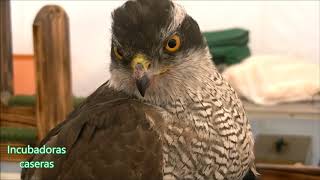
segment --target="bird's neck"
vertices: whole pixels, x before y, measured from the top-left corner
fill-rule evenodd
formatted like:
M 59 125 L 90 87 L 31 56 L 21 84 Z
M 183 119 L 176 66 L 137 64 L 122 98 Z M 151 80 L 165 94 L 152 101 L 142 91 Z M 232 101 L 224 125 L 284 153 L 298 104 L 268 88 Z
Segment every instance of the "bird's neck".
M 163 80 L 159 81 L 154 89 L 147 92 L 145 97 L 137 96 L 140 100 L 157 106 L 166 107 L 172 103 L 180 103 L 181 101 L 188 104 L 192 104 L 193 102 L 197 102 L 199 97 L 199 92 L 203 96 L 209 96 L 211 92 L 208 88 L 214 88 L 216 80 L 222 79 L 222 76 L 218 72 L 211 59 L 211 55 L 207 47 L 205 49 L 194 51 L 192 55 L 188 56 L 185 63 L 180 65 L 176 68 L 172 74 L 168 74 Z

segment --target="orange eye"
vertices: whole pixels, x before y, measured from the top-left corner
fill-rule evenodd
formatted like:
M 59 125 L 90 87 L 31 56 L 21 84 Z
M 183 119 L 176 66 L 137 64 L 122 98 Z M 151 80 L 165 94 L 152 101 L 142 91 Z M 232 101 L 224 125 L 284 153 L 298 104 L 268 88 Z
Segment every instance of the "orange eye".
M 115 45 L 113 49 L 115 54 L 117 58 L 121 60 L 123 57 L 123 51 L 117 47 Z
M 169 38 L 168 39 L 165 44 L 165 49 L 170 52 L 172 52 L 172 53 L 177 51 L 180 47 L 181 45 L 181 41 L 179 36 L 178 35 L 174 35 Z

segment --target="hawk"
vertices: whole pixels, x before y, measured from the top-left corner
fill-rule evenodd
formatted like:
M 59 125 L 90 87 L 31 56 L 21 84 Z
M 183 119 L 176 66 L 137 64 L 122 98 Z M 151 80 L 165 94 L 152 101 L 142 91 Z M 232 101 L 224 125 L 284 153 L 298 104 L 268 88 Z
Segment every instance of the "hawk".
M 67 154 L 47 154 L 35 155 L 28 161 L 54 161 L 54 168 L 28 169 L 23 169 L 22 179 L 113 179 L 117 180 L 126 179 L 130 180 L 137 179 L 145 180 L 162 179 L 166 180 L 173 179 L 214 179 L 218 180 L 229 179 L 242 179 L 249 170 L 255 172 L 253 148 L 254 143 L 251 130 L 242 104 L 235 91 L 222 77 L 211 60 L 211 56 L 205 40 L 196 21 L 179 5 L 169 0 L 130 0 L 112 12 L 112 27 L 110 79 L 101 86 L 78 107 L 60 124 L 53 129 L 42 141 L 39 146 L 56 147 L 66 147 Z

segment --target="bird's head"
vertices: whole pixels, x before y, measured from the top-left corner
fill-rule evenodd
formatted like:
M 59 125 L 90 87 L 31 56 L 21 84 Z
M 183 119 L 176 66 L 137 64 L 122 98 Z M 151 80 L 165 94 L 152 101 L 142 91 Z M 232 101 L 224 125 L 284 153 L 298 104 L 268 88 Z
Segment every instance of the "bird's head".
M 174 91 L 185 88 L 185 83 L 192 80 L 201 78 L 201 72 L 206 64 L 212 64 L 210 60 L 210 55 L 205 41 L 195 20 L 190 17 L 181 6 L 169 0 L 133 0 L 127 2 L 112 13 L 113 23 L 112 25 L 111 64 L 110 68 L 111 76 L 110 82 L 113 87 L 133 95 L 146 98 L 155 98 L 160 95 L 169 94 Z

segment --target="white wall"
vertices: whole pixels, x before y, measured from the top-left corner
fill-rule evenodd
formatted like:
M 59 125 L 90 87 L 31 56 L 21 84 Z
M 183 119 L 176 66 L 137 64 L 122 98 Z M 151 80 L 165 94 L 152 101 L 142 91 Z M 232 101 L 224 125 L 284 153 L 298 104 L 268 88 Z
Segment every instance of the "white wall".
M 272 54 L 281 54 L 298 56 L 303 58 L 310 62 L 319 63 L 320 36 L 319 21 L 319 1 L 228 1 L 178 1 L 184 6 L 188 13 L 196 19 L 200 27 L 204 31 L 214 30 L 232 27 L 242 27 L 250 30 L 250 47 L 254 55 L 267 53 Z M 32 39 L 32 23 L 35 16 L 42 6 L 49 4 L 56 4 L 61 6 L 65 9 L 69 16 L 70 22 L 71 42 L 72 74 L 73 90 L 75 95 L 85 96 L 89 94 L 105 81 L 109 78 L 108 66 L 110 62 L 109 58 L 110 48 L 110 28 L 111 22 L 110 15 L 113 9 L 121 5 L 124 1 L 13 1 L 12 0 L 11 5 L 12 12 L 13 48 L 15 54 L 33 54 Z

